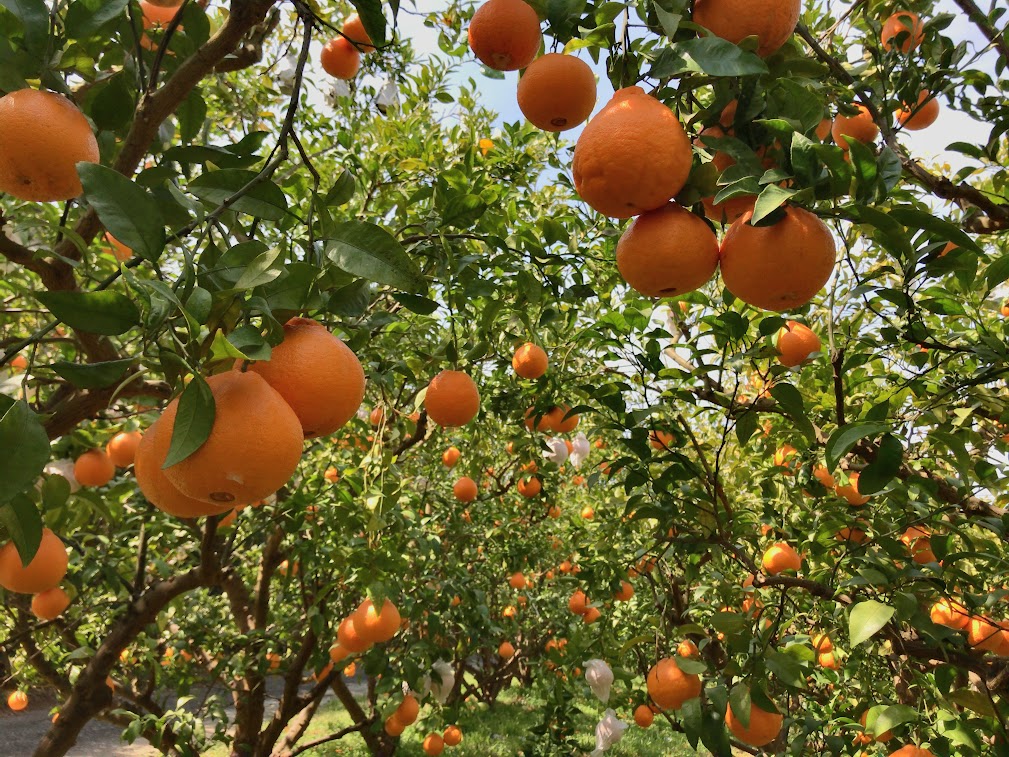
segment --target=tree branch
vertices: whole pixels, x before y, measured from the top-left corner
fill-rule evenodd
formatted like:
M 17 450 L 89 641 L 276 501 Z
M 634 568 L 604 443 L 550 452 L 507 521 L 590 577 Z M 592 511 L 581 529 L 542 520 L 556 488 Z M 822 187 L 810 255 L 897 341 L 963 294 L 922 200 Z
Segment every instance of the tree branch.
M 1009 64 L 1009 45 L 1005 32 L 999 32 L 990 22 L 987 16 L 973 0 L 953 0 L 989 41 L 993 47 L 1005 61 Z

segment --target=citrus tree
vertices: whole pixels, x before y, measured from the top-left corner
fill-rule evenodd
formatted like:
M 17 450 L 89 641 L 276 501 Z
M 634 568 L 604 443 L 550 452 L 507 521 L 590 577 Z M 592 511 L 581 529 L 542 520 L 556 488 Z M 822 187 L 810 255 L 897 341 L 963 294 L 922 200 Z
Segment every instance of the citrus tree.
M 169 753 L 292 754 L 347 737 L 384 756 L 417 733 L 428 755 L 459 744 L 458 716 L 473 700 L 492 705 L 511 684 L 537 688 L 547 705 L 521 748 L 528 754 L 572 754 L 587 744 L 578 717 L 593 716 L 597 755 L 632 728 L 674 729 L 711 752 L 936 755 L 1008 753 L 1009 632 L 1005 500 L 1006 405 L 1007 44 L 1004 11 L 968 0 L 823 4 L 776 0 L 551 3 L 491 0 L 477 7 L 261 0 L 222 2 L 1 2 L 0 189 L 3 193 L 0 429 L 1 676 L 11 710 L 25 709 L 32 686 L 54 689 L 60 702 L 35 754 L 68 754 L 88 720 L 102 717 Z M 312 742 L 304 734 L 329 690 L 347 711 L 352 725 Z M 484 98 L 490 79 L 504 77 L 523 119 L 501 123 Z M 937 143 L 957 169 L 921 150 Z M 924 142 L 947 122 L 965 130 Z

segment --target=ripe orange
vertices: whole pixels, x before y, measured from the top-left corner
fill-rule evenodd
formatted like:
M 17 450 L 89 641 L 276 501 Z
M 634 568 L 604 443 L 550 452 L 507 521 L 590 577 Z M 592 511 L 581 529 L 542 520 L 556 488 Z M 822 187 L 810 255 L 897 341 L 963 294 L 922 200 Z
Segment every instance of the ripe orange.
M 590 505 L 585 505 L 582 509 L 580 514 L 582 518 L 586 520 L 590 520 L 594 519 L 594 508 Z
M 332 646 L 329 651 L 330 661 L 335 664 L 340 662 L 347 658 L 351 653 L 347 650 L 337 643 Z
M 453 487 L 453 492 L 457 500 L 467 503 L 475 500 L 478 493 L 477 485 L 473 479 L 467 476 L 464 476 L 457 480 Z
M 181 6 L 181 3 L 174 3 L 170 4 L 164 1 L 152 0 L 140 0 L 139 4 L 143 15 L 144 27 L 146 29 L 156 26 L 167 26 L 177 14 Z
M 380 406 L 376 406 L 369 412 L 369 423 L 373 426 L 380 426 L 385 417 L 385 410 Z
M 749 195 L 733 197 L 716 204 L 713 196 L 704 197 L 701 201 L 707 218 L 714 222 L 721 224 L 731 224 L 748 211 L 752 211 L 755 203 L 755 197 Z
M 41 540 L 37 552 L 28 565 L 24 566 L 13 542 L 8 542 L 0 548 L 0 587 L 15 593 L 36 594 L 55 588 L 63 579 L 67 571 L 68 559 L 64 544 L 49 528 L 43 528 Z
M 527 586 L 527 582 L 524 576 L 521 572 L 515 572 L 509 578 L 509 584 L 512 589 L 519 590 L 524 590 Z
M 651 708 L 644 704 L 642 704 L 635 709 L 633 715 L 635 722 L 640 728 L 647 728 L 651 726 L 654 720 L 654 714 L 651 709 Z
M 572 169 L 575 188 L 582 199 L 601 214 L 616 218 L 627 218 L 663 206 L 684 187 L 692 164 L 692 152 L 689 140 L 678 118 L 668 107 L 636 85 L 618 90 L 611 100 L 587 125 L 577 141 L 573 157 Z
M 686 639 L 677 644 L 676 654 L 685 658 L 698 658 L 700 654 L 697 646 L 692 640 Z
M 29 365 L 27 358 L 24 355 L 18 354 L 8 363 L 12 372 L 21 372 L 27 369 Z
M 844 150 L 848 150 L 849 146 L 845 136 L 849 137 L 865 144 L 871 144 L 879 134 L 879 128 L 873 120 L 870 111 L 863 105 L 856 102 L 857 113 L 851 117 L 839 112 L 832 123 L 831 133 L 835 143 Z
M 951 599 L 942 598 L 931 606 L 930 615 L 932 622 L 957 630 L 964 630 L 968 625 L 971 617 L 963 605 Z
M 588 608 L 588 598 L 582 590 L 578 589 L 571 596 L 569 600 L 569 610 L 573 613 L 580 615 L 584 615 Z M 563 565 L 561 568 L 562 572 L 568 572 L 563 570 Z
M 783 721 L 783 715 L 776 713 L 769 713 L 751 702 L 750 721 L 748 727 L 744 727 L 732 712 L 731 705 L 727 705 L 725 723 L 731 733 L 739 740 L 749 745 L 758 747 L 767 745 L 776 738 L 780 732 Z
M 926 564 L 937 560 L 931 549 L 930 540 L 931 535 L 929 531 L 918 526 L 910 526 L 905 531 L 900 538 L 900 542 L 904 543 L 911 555 L 914 562 L 921 564 Z
M 536 379 L 544 375 L 548 367 L 548 356 L 542 348 L 532 343 L 525 343 L 518 348 L 513 355 L 512 366 L 516 374 L 527 379 Z
M 553 430 L 553 423 L 551 417 L 551 410 L 538 416 L 538 412 L 533 408 L 529 408 L 526 412 L 524 418 L 524 424 L 528 430 L 543 431 Z
M 356 663 L 352 662 L 343 668 L 342 673 L 346 678 L 354 678 L 356 674 Z
M 723 283 L 734 296 L 753 306 L 767 310 L 783 311 L 801 307 L 810 301 L 828 281 L 833 270 L 836 252 L 835 242 L 829 229 L 816 215 L 798 207 L 786 206 L 784 218 L 771 226 L 755 227 L 749 224 L 752 213 L 748 212 L 734 222 L 723 239 L 720 251 L 720 265 Z
M 339 645 L 348 652 L 354 654 L 360 653 L 365 651 L 371 647 L 372 643 L 363 637 L 358 630 L 356 623 L 357 618 L 354 612 L 351 615 L 343 619 L 338 627 L 337 637 Z
M 848 473 L 849 484 L 834 487 L 837 495 L 845 499 L 850 506 L 857 507 L 862 506 L 868 502 L 870 497 L 859 493 L 858 487 L 859 473 L 854 471 Z
M 533 61 L 523 73 L 517 86 L 517 99 L 520 110 L 533 125 L 542 130 L 552 132 L 561 132 L 578 126 L 588 118 L 596 102 L 596 80 L 592 69 L 583 61 L 571 55 L 556 53 L 549 53 Z
M 736 44 L 749 36 L 757 36 L 759 44 L 756 54 L 766 57 L 778 50 L 793 34 L 801 9 L 801 0 L 695 0 L 692 20 L 709 30 L 717 36 Z
M 817 657 L 817 661 L 820 666 L 826 669 L 834 670 L 838 670 L 842 667 L 833 652 L 820 652 Z
M 216 406 L 214 423 L 206 441 L 197 451 L 181 462 L 164 469 L 164 473 L 175 487 L 185 495 L 210 503 L 234 506 L 251 503 L 269 497 L 288 481 L 297 468 L 302 453 L 303 431 L 297 416 L 281 396 L 256 372 L 231 370 L 207 378 Z M 158 422 L 164 430 L 154 436 L 156 460 L 164 460 L 168 452 L 179 403 L 178 398 L 167 406 Z
M 450 468 L 456 465 L 461 455 L 460 451 L 456 446 L 451 446 L 445 450 L 442 456 L 442 464 Z
M 856 544 L 864 544 L 868 539 L 866 532 L 860 528 L 852 527 L 843 527 L 836 532 L 835 539 L 839 541 L 850 542 Z
M 157 508 L 168 514 L 176 517 L 189 518 L 223 514 L 233 506 L 227 504 L 221 505 L 209 503 L 184 495 L 167 477 L 162 468 L 167 452 L 169 441 L 155 442 L 158 436 L 168 434 L 168 430 L 159 418 L 143 435 L 136 451 L 134 462 L 134 473 L 138 487 L 148 501 Z
M 262 376 L 270 386 L 279 393 L 295 413 L 302 425 L 306 438 L 329 435 L 342 427 L 355 415 L 363 400 L 365 391 L 365 376 L 358 358 L 343 342 L 317 321 L 307 318 L 296 317 L 289 320 L 284 326 L 283 341 L 272 349 L 270 360 L 252 362 L 247 369 Z M 236 367 L 240 367 L 242 361 L 236 361 Z
M 819 352 L 822 346 L 819 338 L 813 331 L 803 324 L 789 320 L 784 328 L 779 330 L 777 337 L 778 361 L 786 367 L 795 367 L 806 361 L 812 355 Z
M 380 611 L 377 612 L 371 599 L 365 599 L 358 608 L 354 615 L 354 627 L 360 637 L 370 643 L 381 643 L 389 641 L 399 632 L 402 619 L 398 609 L 389 599 L 385 599 Z
M 971 616 L 966 627 L 968 644 L 972 647 L 1000 655 L 1005 653 L 1006 640 L 1003 631 L 1009 627 L 1006 623 L 993 621 L 982 616 Z
M 133 256 L 132 250 L 122 243 L 109 233 L 107 231 L 104 235 L 105 240 L 111 245 L 111 252 L 118 262 L 128 262 Z
M 673 202 L 669 202 L 661 207 L 641 214 L 631 222 L 618 241 L 616 252 L 616 262 L 620 274 L 631 287 L 648 297 L 674 297 L 693 291 L 705 284 L 714 274 L 718 264 L 718 243 L 714 233 L 704 220 Z
M 68 200 L 81 194 L 83 190 L 76 168 L 78 162 L 98 163 L 100 159 L 98 145 L 87 119 L 70 100 L 52 92 L 29 89 L 22 89 L 7 93 L 0 100 L 0 190 L 22 200 L 44 202 Z
M 655 449 L 660 450 L 665 450 L 670 448 L 675 439 L 673 434 L 665 431 L 657 430 L 653 430 L 649 432 L 650 445 Z
M 397 718 L 396 713 L 385 719 L 384 726 L 384 730 L 386 734 L 392 737 L 400 737 L 405 730 L 406 725 Z
M 801 558 L 791 546 L 784 542 L 780 542 L 773 545 L 766 550 L 762 559 L 762 565 L 766 573 L 770 575 L 777 575 L 786 570 L 798 571 L 801 566 Z
M 629 601 L 634 595 L 634 587 L 627 581 L 621 581 L 620 587 L 614 595 L 614 599 L 617 601 L 624 602 Z
M 455 746 L 461 743 L 463 739 L 463 735 L 461 729 L 456 725 L 448 726 L 443 733 L 443 739 L 446 746 Z
M 820 633 L 814 635 L 811 640 L 813 648 L 819 653 L 833 652 L 833 643 L 828 635 Z
M 812 475 L 821 485 L 828 489 L 832 489 L 836 487 L 836 481 L 824 465 L 817 465 L 813 468 Z
M 589 607 L 583 615 L 583 622 L 587 624 L 591 624 L 598 620 L 601 616 L 601 611 L 595 607 Z
M 324 478 L 331 483 L 336 483 L 339 479 L 339 471 L 335 467 L 331 466 L 325 470 L 324 474 Z
M 823 118 L 815 129 L 815 135 L 821 142 L 825 142 L 831 135 L 832 120 L 828 118 Z
M 517 490 L 523 497 L 532 498 L 538 495 L 541 490 L 541 484 L 540 479 L 536 477 L 525 479 L 520 479 L 517 484 Z
M 571 409 L 570 406 L 565 405 L 552 408 L 548 415 L 551 430 L 557 433 L 570 433 L 576 429 L 580 420 L 578 415 L 568 415 Z
M 902 10 L 893 14 L 884 21 L 881 33 L 881 42 L 884 49 L 888 51 L 892 49 L 898 35 L 902 35 L 898 46 L 902 53 L 907 54 L 912 50 L 917 48 L 924 41 L 924 26 L 919 16 L 914 12 Z
M 699 696 L 702 688 L 699 676 L 695 674 L 686 674 L 682 672 L 673 658 L 665 658 L 658 661 L 648 673 L 646 682 L 649 695 L 656 705 L 665 710 L 679 710 L 686 701 Z
M 774 466 L 779 467 L 790 468 L 794 466 L 795 461 L 793 459 L 798 452 L 798 450 L 788 443 L 785 443 L 775 451 L 773 458 Z
M 371 39 L 364 27 L 359 15 L 355 13 L 347 17 L 344 23 L 342 30 L 343 35 L 364 52 L 368 52 L 375 49 Z
M 115 435 L 106 445 L 106 452 L 109 458 L 115 466 L 125 468 L 133 464 L 142 435 L 138 430 L 130 432 L 121 432 Z
M 494 144 L 493 140 L 486 138 L 481 138 L 478 143 L 478 147 L 484 157 L 494 148 Z
M 10 694 L 7 699 L 7 704 L 10 709 L 15 712 L 23 711 L 28 705 L 28 697 L 23 691 L 15 691 Z
M 906 745 L 891 753 L 889 757 L 936 757 L 930 750 L 920 748 L 914 745 Z
M 417 719 L 419 715 L 420 706 L 413 694 L 406 694 L 400 704 L 396 709 L 394 717 L 406 726 L 412 725 Z
M 940 106 L 938 100 L 925 90 L 921 90 L 917 103 L 913 106 L 904 105 L 902 109 L 896 113 L 899 122 L 904 128 L 913 131 L 922 130 L 932 125 L 937 119 L 940 113 Z
M 67 608 L 71 601 L 69 596 L 61 587 L 55 587 L 39 593 L 34 596 L 31 603 L 32 612 L 40 619 L 44 621 L 52 620 L 61 615 Z
M 322 49 L 320 56 L 320 62 L 323 68 L 327 73 L 336 78 L 346 80 L 352 79 L 360 69 L 361 61 L 361 53 L 352 43 L 342 36 L 337 36 L 330 40 Z
M 479 412 L 480 396 L 476 384 L 466 373 L 453 370 L 444 370 L 432 379 L 428 387 L 424 403 L 430 419 L 442 427 L 451 427 L 462 426 L 470 422 Z
M 502 71 L 510 71 L 526 68 L 534 59 L 540 48 L 541 42 L 540 22 L 535 10 L 522 0 L 488 0 L 474 14 L 468 29 L 468 40 L 470 48 L 479 60 L 490 68 Z
M 503 641 L 499 646 L 497 655 L 503 659 L 511 659 L 515 654 L 515 650 L 512 644 L 508 641 Z
M 441 735 L 436 733 L 431 733 L 426 736 L 423 742 L 422 747 L 425 755 L 429 757 L 436 757 L 442 753 L 444 749 L 444 741 Z
M 108 483 L 115 475 L 115 465 L 106 452 L 101 449 L 93 449 L 87 451 L 78 457 L 74 465 L 74 477 L 82 486 L 93 487 L 101 487 Z

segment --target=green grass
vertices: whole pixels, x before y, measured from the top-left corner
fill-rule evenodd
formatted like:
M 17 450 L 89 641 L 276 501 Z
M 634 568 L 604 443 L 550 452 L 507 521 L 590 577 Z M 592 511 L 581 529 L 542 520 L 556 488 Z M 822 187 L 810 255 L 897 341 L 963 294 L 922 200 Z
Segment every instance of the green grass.
M 541 723 L 543 701 L 535 695 L 516 688 L 504 692 L 493 710 L 483 706 L 465 708 L 458 722 L 464 736 L 462 745 L 444 750 L 443 757 L 516 757 L 528 731 Z M 607 751 L 607 757 L 684 757 L 697 754 L 680 734 L 673 732 L 657 718 L 653 726 L 646 730 L 638 727 L 631 722 L 621 742 Z M 340 703 L 332 701 L 320 708 L 301 743 L 308 743 L 350 725 L 350 720 Z M 421 718 L 404 733 L 398 753 L 407 757 L 422 757 L 421 741 L 428 732 L 444 730 L 440 720 L 433 716 L 426 725 L 424 717 L 432 712 L 429 708 L 422 708 Z M 321 745 L 305 753 L 314 757 L 337 755 L 344 757 L 366 757 L 369 753 L 358 734 L 351 734 L 340 740 Z M 599 718 L 585 713 L 576 720 L 576 738 L 586 754 L 594 748 L 594 730 Z M 206 753 L 212 757 L 228 754 L 222 746 Z

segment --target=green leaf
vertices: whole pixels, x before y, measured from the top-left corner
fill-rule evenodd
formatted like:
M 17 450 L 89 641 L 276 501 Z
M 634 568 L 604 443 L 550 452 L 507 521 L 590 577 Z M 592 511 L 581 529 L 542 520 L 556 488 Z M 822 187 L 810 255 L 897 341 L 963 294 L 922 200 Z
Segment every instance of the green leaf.
M 765 658 L 765 664 L 768 670 L 785 684 L 801 689 L 806 687 L 805 674 L 800 661 L 790 654 L 773 650 L 769 650 Z
M 751 699 L 749 687 L 742 683 L 738 683 L 730 690 L 729 697 L 729 704 L 733 714 L 744 728 L 748 728 L 750 723 L 751 707 Z
M 20 495 L 0 506 L 0 521 L 6 529 L 17 550 L 23 566 L 27 566 L 34 557 L 40 544 L 43 528 L 43 522 L 39 512 L 30 498 L 24 495 Z
M 366 31 L 375 46 L 381 46 L 386 44 L 386 32 L 387 26 L 380 0 L 352 0 L 354 6 L 358 13 Z
M 336 225 L 327 246 L 327 256 L 340 268 L 355 275 L 409 292 L 418 293 L 426 290 L 426 282 L 419 268 L 399 242 L 389 233 L 377 225 L 361 221 L 350 221 Z
M 205 379 L 195 374 L 180 397 L 168 454 L 162 468 L 167 468 L 187 458 L 195 452 L 204 444 L 214 424 L 216 405 L 210 388 Z
M 116 292 L 104 291 L 86 292 L 66 291 L 36 292 L 35 297 L 57 318 L 73 328 L 89 333 L 105 335 L 119 335 L 138 325 L 140 321 L 140 312 L 135 304 L 126 295 Z
M 757 75 L 766 74 L 768 70 L 766 63 L 755 54 L 743 50 L 734 44 L 715 36 L 707 36 L 675 43 L 661 53 L 652 68 L 650 76 L 658 78 L 665 78 L 688 72 L 697 72 L 719 77 Z
M 674 38 L 677 32 L 683 15 L 668 12 L 656 2 L 653 7 L 664 33 L 670 40 Z
M 755 225 L 779 208 L 784 203 L 791 197 L 796 194 L 796 190 L 789 189 L 780 187 L 776 184 L 770 184 L 762 190 L 756 201 L 752 217 L 750 223 Z
M 859 493 L 864 495 L 873 494 L 883 489 L 897 474 L 903 462 L 904 450 L 899 440 L 891 434 L 885 434 L 880 443 L 875 460 L 867 465 L 859 474 L 858 483 Z
M 239 328 L 227 336 L 227 340 L 244 359 L 257 360 L 269 360 L 272 353 L 272 348 L 257 328 L 247 325 Z
M 835 430 L 828 440 L 825 447 L 826 466 L 831 473 L 835 469 L 839 460 L 862 438 L 874 436 L 890 429 L 888 424 L 877 422 L 847 424 Z
M 134 102 L 132 93 L 125 74 L 119 74 L 112 77 L 110 81 L 99 90 L 92 103 L 90 114 L 98 129 L 115 131 L 129 123 L 134 111 Z
M 154 261 L 162 254 L 166 241 L 164 222 L 158 203 L 149 193 L 115 170 L 93 163 L 78 163 L 78 169 L 84 190 L 84 196 L 95 211 L 105 228 L 117 239 L 143 258 Z
M 849 636 L 851 645 L 856 646 L 872 637 L 888 623 L 895 613 L 895 608 L 874 600 L 867 600 L 856 605 L 851 609 L 849 620 Z
M 866 722 L 866 727 L 877 737 L 905 723 L 914 722 L 918 719 L 918 711 L 908 706 L 896 704 L 887 706 L 880 711 L 876 712 L 877 708 L 871 708 L 867 715 Z
M 279 277 L 283 271 L 283 261 L 279 260 L 280 256 L 280 249 L 273 248 L 258 255 L 244 270 L 235 285 L 236 289 L 240 290 L 251 289 L 268 283 Z
M 64 23 L 68 36 L 73 39 L 81 39 L 91 36 L 103 26 L 122 14 L 128 4 L 128 0 L 74 0 L 67 9 Z
M 758 413 L 754 412 L 745 412 L 737 417 L 735 431 L 739 445 L 744 446 L 756 431 L 758 424 Z
M 815 432 L 812 425 L 807 416 L 801 395 L 795 387 L 785 381 L 773 386 L 770 391 L 772 396 L 792 420 L 798 429 L 811 443 L 815 442 Z
M 38 478 L 50 457 L 49 439 L 45 429 L 37 416 L 22 399 L 7 406 L 0 420 L 0 449 L 5 451 L 0 457 L 0 502 L 8 502 L 17 494 L 32 486 Z
M 353 196 L 356 186 L 356 180 L 353 174 L 349 171 L 344 169 L 334 183 L 326 195 L 325 200 L 326 205 L 332 207 L 337 207 L 346 204 Z
M 111 386 L 120 380 L 134 361 L 132 358 L 97 363 L 83 364 L 59 361 L 49 366 L 55 373 L 79 388 L 86 389 L 99 389 Z
M 49 13 L 44 0 L 0 0 L 0 6 L 4 7 L 20 20 L 24 28 L 24 35 L 25 47 L 29 52 L 40 56 L 44 54 L 47 46 L 49 33 Z
M 258 172 L 242 169 L 220 169 L 205 172 L 187 184 L 187 190 L 199 199 L 219 205 L 231 200 L 230 207 L 239 212 L 272 221 L 280 221 L 286 216 L 288 206 L 287 199 L 280 187 L 271 181 L 265 180 L 256 184 L 238 199 L 230 200 L 259 176 Z
M 392 297 L 399 302 L 412 312 L 422 315 L 430 315 L 436 311 L 440 306 L 437 302 L 424 296 L 402 293 L 396 293 Z

